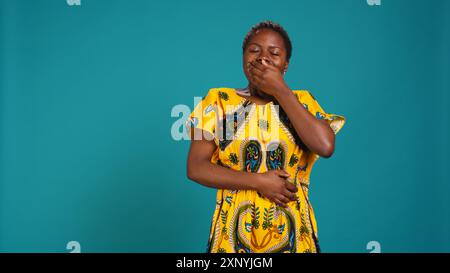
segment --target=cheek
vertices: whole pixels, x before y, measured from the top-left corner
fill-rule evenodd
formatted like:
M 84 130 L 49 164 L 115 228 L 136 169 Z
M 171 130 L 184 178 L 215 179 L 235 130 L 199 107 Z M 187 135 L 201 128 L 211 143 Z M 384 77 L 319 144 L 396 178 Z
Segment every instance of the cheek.
M 243 64 L 242 62 L 243 68 L 246 74 L 249 74 L 249 68 L 248 64 L 256 59 L 249 56 L 245 56 L 243 59 Z
M 284 63 L 280 57 L 273 57 L 271 60 L 274 66 L 278 67 L 277 68 L 281 67 Z
M 274 60 L 274 66 L 277 67 L 278 70 L 283 71 L 284 71 L 284 70 L 286 63 L 280 59 L 276 60 Z
M 248 64 L 247 63 L 251 62 L 257 59 L 253 56 L 249 55 L 244 58 L 243 59 L 243 64 L 244 66 Z
M 243 63 L 243 69 L 245 76 L 246 74 L 247 79 L 250 74 L 249 67 L 247 66 L 248 60 L 245 60 L 244 58 Z
M 255 52 L 246 51 L 243 55 L 243 60 L 249 62 L 249 61 L 253 61 L 257 59 L 259 55 L 259 53 Z

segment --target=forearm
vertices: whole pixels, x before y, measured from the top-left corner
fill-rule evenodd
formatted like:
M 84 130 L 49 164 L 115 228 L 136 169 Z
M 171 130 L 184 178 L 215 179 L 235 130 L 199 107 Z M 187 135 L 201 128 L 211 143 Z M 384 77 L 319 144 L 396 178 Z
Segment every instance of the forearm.
M 330 157 L 334 150 L 335 135 L 326 121 L 320 120 L 317 119 L 306 110 L 298 101 L 294 94 L 287 86 L 285 89 L 277 93 L 275 97 L 289 118 L 297 134 L 306 146 L 313 152 L 323 157 Z
M 259 174 L 246 172 L 242 171 L 238 171 L 214 164 L 206 160 L 189 160 L 188 163 L 187 170 L 188 178 L 205 186 L 213 188 L 235 190 L 257 190 Z

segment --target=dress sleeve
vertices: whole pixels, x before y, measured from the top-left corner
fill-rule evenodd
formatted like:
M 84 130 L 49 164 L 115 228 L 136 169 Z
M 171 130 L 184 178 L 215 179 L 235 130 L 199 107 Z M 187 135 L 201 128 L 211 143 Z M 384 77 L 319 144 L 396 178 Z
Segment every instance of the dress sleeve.
M 301 91 L 297 93 L 297 97 L 302 105 L 313 115 L 314 115 L 316 119 L 322 119 L 326 120 L 335 134 L 336 135 L 341 129 L 345 123 L 345 118 L 341 115 L 333 114 L 325 112 L 311 93 L 307 91 Z M 318 154 L 308 151 L 306 158 L 307 162 L 307 166 L 305 170 L 305 176 L 309 180 L 311 173 L 312 169 L 316 162 L 320 157 Z
M 210 89 L 207 94 L 195 107 L 193 111 L 188 118 L 186 122 L 186 126 L 189 137 L 191 137 L 191 132 L 192 128 L 197 128 L 207 132 L 212 136 L 215 137 L 217 118 L 217 108 L 218 94 L 214 89 Z M 201 136 L 194 136 L 195 139 L 200 139 Z
M 341 115 L 333 114 L 325 112 L 314 97 L 309 91 L 305 91 L 301 92 L 297 92 L 297 97 L 302 105 L 314 116 L 318 119 L 322 119 L 326 120 L 335 134 L 337 134 L 344 125 L 345 123 L 345 117 Z

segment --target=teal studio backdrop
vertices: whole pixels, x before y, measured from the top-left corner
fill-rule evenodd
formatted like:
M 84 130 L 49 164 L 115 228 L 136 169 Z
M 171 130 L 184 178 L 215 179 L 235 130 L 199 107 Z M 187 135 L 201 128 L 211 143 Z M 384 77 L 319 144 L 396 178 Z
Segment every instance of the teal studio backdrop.
M 382 0 L 380 5 L 369 5 L 366 0 L 218 1 L 157 1 L 81 0 L 81 5 L 69 5 L 66 0 L 1 0 L 0 29 L 0 252 L 71 252 L 66 247 L 70 241 L 78 242 L 82 252 L 205 252 L 217 191 L 187 180 L 185 168 L 189 142 L 175 140 L 171 134 L 172 124 L 187 117 L 171 110 L 177 105 L 185 105 L 192 111 L 195 97 L 202 97 L 211 87 L 245 87 L 246 80 L 241 67 L 242 41 L 250 27 L 261 20 L 270 19 L 282 24 L 290 34 L 294 47 L 287 82 L 292 88 L 310 90 L 326 111 L 346 116 L 347 123 L 338 135 L 334 155 L 328 159 L 320 159 L 314 167 L 310 194 L 317 217 L 321 247 L 324 252 L 369 252 L 366 245 L 371 241 L 378 241 L 382 252 L 450 252 L 449 118 L 450 0 Z

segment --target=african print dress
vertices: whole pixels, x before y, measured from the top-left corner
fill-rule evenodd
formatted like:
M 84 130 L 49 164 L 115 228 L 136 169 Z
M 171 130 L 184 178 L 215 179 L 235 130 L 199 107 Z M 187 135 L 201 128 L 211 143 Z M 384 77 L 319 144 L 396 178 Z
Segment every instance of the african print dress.
M 286 209 L 277 205 L 256 191 L 250 190 L 236 190 L 218 189 L 215 209 L 212 220 L 207 248 L 207 252 L 238 253 L 285 252 L 289 253 L 308 252 L 319 252 L 316 221 L 308 196 L 311 169 L 319 156 L 308 150 L 297 135 L 285 112 L 274 101 L 263 105 L 258 105 L 237 94 L 234 88 L 212 88 L 196 107 L 186 122 L 187 128 L 195 127 L 208 132 L 214 137 L 217 148 L 212 157 L 211 162 L 231 169 L 248 172 L 261 173 L 277 169 L 285 170 L 291 175 L 287 182 L 295 184 L 299 189 L 297 193 L 298 201 L 290 201 Z M 330 125 L 336 135 L 346 121 L 343 116 L 326 113 L 309 91 L 299 90 L 294 92 L 299 102 L 313 115 L 318 119 L 325 119 Z

